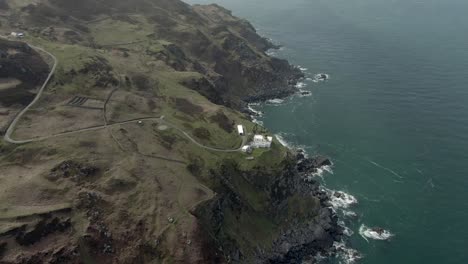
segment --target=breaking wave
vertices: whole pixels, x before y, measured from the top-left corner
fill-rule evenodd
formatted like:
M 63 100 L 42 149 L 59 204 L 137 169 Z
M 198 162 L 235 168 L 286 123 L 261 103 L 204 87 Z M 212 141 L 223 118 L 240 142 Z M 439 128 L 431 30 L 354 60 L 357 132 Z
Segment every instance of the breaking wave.
M 275 134 L 276 139 L 281 143 L 284 147 L 291 148 L 291 147 L 288 143 L 283 137 L 281 134 Z
M 266 50 L 266 55 L 270 56 L 271 57 L 277 57 L 279 53 L 285 49 L 283 46 L 279 47 L 278 49 L 274 48 L 267 51 Z
M 367 241 L 369 240 L 367 239 L 380 240 L 387 240 L 393 237 L 394 236 L 390 231 L 382 229 L 383 228 L 370 228 L 363 224 L 362 224 L 359 229 L 359 234 Z
M 276 105 L 281 104 L 285 101 L 283 99 L 279 99 L 280 98 L 276 99 L 272 99 L 265 101 L 269 104 L 274 104 Z
M 363 257 L 357 250 L 350 248 L 346 247 L 346 244 L 343 242 L 336 242 L 333 244 L 333 248 L 335 251 L 337 256 L 340 261 L 339 263 L 348 264 L 356 263 L 356 261 L 357 261 L 363 258 Z
M 356 212 L 348 210 L 343 210 L 342 213 L 343 211 L 343 216 L 350 218 L 357 218 L 358 216 Z
M 328 74 L 322 73 L 317 73 L 319 74 L 315 74 L 313 79 L 312 81 L 316 83 L 328 80 L 330 79 L 330 76 Z
M 257 118 L 259 117 L 263 117 L 263 112 L 255 109 L 254 110 L 253 106 L 257 106 L 260 104 L 256 103 L 249 103 L 247 106 L 249 111 L 250 111 L 254 114 L 250 116 L 253 122 L 259 125 L 263 126 L 263 121 L 258 120 Z
M 306 146 L 301 145 L 297 145 L 287 141 L 284 137 L 286 135 L 293 135 L 291 134 L 283 133 L 279 133 L 274 135 L 276 138 L 283 146 L 293 150 L 302 150 L 306 157 L 307 155 L 308 154 L 304 151 L 305 147 Z
M 304 82 L 299 82 L 294 86 L 299 89 L 304 88 L 308 85 Z
M 257 106 L 260 104 L 256 103 L 249 103 L 247 107 L 248 107 L 248 110 L 255 114 L 255 116 L 261 117 L 263 116 L 263 112 L 255 109 L 254 110 L 253 106 Z
M 343 228 L 343 234 L 349 237 L 350 237 L 355 234 L 354 233 L 350 228 L 345 225 L 344 221 L 339 220 L 341 221 L 337 222 L 339 223 L 337 224 Z
M 325 172 L 331 174 L 333 174 L 334 173 L 331 166 L 327 165 L 325 166 L 323 166 L 319 168 L 317 168 L 317 172 L 313 173 L 312 176 L 315 177 L 323 177 L 323 176 Z
M 358 203 L 358 201 L 355 197 L 350 194 L 346 193 L 342 191 L 331 191 L 330 198 L 330 202 L 335 209 L 344 209 L 349 208 L 349 207 Z

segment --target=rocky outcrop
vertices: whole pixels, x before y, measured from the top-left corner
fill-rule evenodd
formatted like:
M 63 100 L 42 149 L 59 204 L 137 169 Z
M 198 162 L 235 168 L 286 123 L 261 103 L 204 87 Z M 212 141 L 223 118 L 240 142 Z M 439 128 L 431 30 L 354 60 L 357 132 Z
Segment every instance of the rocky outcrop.
M 44 263 L 55 264 L 61 264 L 65 263 L 70 264 L 78 264 L 83 262 L 80 261 L 80 257 L 78 248 L 70 245 L 65 245 L 60 247 L 48 250 L 41 251 L 36 253 L 32 255 L 24 255 L 20 254 L 14 261 L 6 261 L 0 263 L 11 264 L 40 264 Z
M 297 155 L 297 170 L 302 173 L 313 173 L 318 171 L 316 170 L 324 166 L 328 166 L 332 165 L 332 163 L 329 158 L 322 156 L 318 155 L 311 158 L 306 158 L 303 152 L 299 151 Z
M 27 246 L 32 245 L 38 242 L 42 239 L 53 233 L 59 232 L 63 232 L 71 227 L 71 222 L 70 218 L 65 219 L 61 219 L 57 217 L 51 218 L 47 217 L 40 221 L 29 230 L 27 226 L 23 226 L 16 234 L 15 239 L 17 243 L 23 246 Z
M 54 167 L 46 178 L 53 181 L 63 178 L 71 178 L 73 181 L 78 182 L 88 179 L 92 176 L 96 175 L 99 171 L 97 167 L 81 164 L 74 161 L 65 161 L 61 163 Z
M 202 95 L 204 96 L 212 102 L 216 104 L 227 104 L 227 103 L 223 97 L 223 91 L 219 89 L 216 88 L 213 83 L 210 82 L 207 78 L 203 77 L 198 79 L 192 78 L 188 80 L 183 81 L 182 84 L 183 85 L 189 88 L 198 92 Z
M 231 162 L 226 162 L 216 174 L 220 180 L 217 198 L 198 207 L 193 213 L 203 222 L 206 228 L 205 232 L 214 239 L 226 258 L 233 263 L 302 263 L 303 259 L 320 253 L 325 253 L 332 247 L 333 243 L 341 238 L 342 229 L 338 224 L 338 218 L 329 207 L 329 196 L 319 188 L 319 182 L 311 181 L 306 183 L 295 165 L 296 159 L 291 159 L 285 162 L 282 172 L 278 174 L 264 173 L 262 169 L 247 171 L 241 171 Z M 246 216 L 255 216 L 262 221 L 257 227 L 255 223 L 245 223 L 242 218 Z M 252 228 L 256 228 L 259 235 L 252 238 L 250 232 L 254 232 Z M 258 204 L 258 199 L 266 199 L 264 204 Z M 316 164 L 326 162 L 322 159 L 316 159 Z M 262 237 L 262 232 L 270 232 L 268 236 Z M 255 194 L 245 192 L 250 188 Z M 267 226 L 274 226 L 273 230 L 268 230 Z M 233 234 L 232 229 L 238 232 Z

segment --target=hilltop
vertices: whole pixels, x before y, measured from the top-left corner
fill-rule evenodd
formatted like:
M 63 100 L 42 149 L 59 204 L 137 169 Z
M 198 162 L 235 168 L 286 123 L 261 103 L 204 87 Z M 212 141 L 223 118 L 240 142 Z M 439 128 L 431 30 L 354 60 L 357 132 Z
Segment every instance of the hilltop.
M 244 111 L 247 102 L 289 95 L 296 91 L 294 85 L 303 74 L 286 61 L 269 57 L 265 51 L 276 46 L 257 34 L 249 22 L 233 16 L 231 12 L 217 5 L 191 6 L 177 0 L 128 1 L 118 0 L 8 0 L 0 2 L 0 22 L 5 36 L 14 31 L 26 33 L 24 39 L 1 40 L 0 92 L 12 99 L 0 95 L 0 119 L 4 132 L 21 108 L 29 104 L 51 70 L 54 75 L 37 102 L 18 120 L 11 137 L 25 144 L 0 143 L 0 263 L 290 263 L 319 252 L 326 252 L 341 234 L 336 218 L 328 207 L 328 199 L 316 182 L 304 183 L 303 174 L 318 167 L 297 168 L 297 155 L 274 140 L 271 149 L 257 149 L 250 156 L 238 150 L 256 134 L 270 134 L 265 128 L 253 123 Z M 246 137 L 239 136 L 235 127 L 241 123 L 247 132 Z M 53 72 L 53 59 L 44 51 L 50 52 L 59 64 Z M 45 51 L 33 49 L 25 43 L 40 47 Z

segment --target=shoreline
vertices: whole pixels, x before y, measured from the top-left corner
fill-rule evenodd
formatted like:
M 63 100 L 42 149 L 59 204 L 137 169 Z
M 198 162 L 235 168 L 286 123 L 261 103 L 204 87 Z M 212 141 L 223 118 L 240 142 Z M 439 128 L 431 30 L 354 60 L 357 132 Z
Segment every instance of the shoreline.
M 339 236 L 336 236 L 332 246 L 325 250 L 317 250 L 311 255 L 311 250 L 306 247 L 315 247 L 312 245 L 303 245 L 302 253 L 296 252 L 297 258 L 304 259 L 309 259 L 312 261 L 319 261 L 323 259 L 338 258 L 348 264 L 354 263 L 363 257 L 357 250 L 347 247 L 347 242 L 345 238 L 354 235 L 353 231 L 345 225 L 345 218 L 356 218 L 357 216 L 354 211 L 349 210 L 349 207 L 358 203 L 357 199 L 353 196 L 342 191 L 336 191 L 326 188 L 317 178 L 322 178 L 325 172 L 333 174 L 332 168 L 333 164 L 330 159 L 318 154 L 309 159 L 309 154 L 305 151 L 303 146 L 295 146 L 288 142 L 279 134 L 274 135 L 282 145 L 297 155 L 297 166 L 303 170 L 300 174 L 304 181 L 318 188 L 320 191 L 313 194 L 320 198 L 321 205 L 325 208 L 330 209 L 332 218 L 336 220 L 337 226 L 336 230 Z M 304 82 L 309 80 L 315 83 L 320 82 L 307 76 L 305 72 L 309 69 L 296 65 L 292 67 L 301 71 L 302 76 L 294 80 L 294 86 L 295 92 L 288 94 L 279 94 L 273 98 L 266 97 L 262 100 L 248 102 L 245 111 L 249 114 L 251 121 L 264 127 L 263 121 L 257 119 L 264 116 L 264 112 L 254 108 L 254 106 L 265 104 L 281 105 L 285 100 L 294 98 L 294 94 L 301 97 L 313 95 L 311 91 L 302 89 L 309 85 Z M 265 53 L 270 57 L 278 54 L 274 53 L 284 47 L 279 45 L 280 48 L 270 49 Z M 273 262 L 276 263 L 289 263 L 287 262 Z M 322 163 L 316 161 L 319 159 Z

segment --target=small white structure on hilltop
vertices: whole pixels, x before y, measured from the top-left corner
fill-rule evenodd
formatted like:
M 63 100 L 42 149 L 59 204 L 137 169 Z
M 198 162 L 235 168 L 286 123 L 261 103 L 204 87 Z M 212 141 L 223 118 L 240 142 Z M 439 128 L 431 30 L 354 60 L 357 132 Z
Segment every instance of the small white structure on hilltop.
M 24 37 L 24 33 L 18 32 L 11 32 L 11 36 L 17 38 L 22 38 Z
M 254 148 L 270 148 L 273 140 L 273 137 L 269 136 L 257 135 L 255 135 L 253 141 L 251 145 Z
M 238 132 L 240 136 L 244 136 L 245 135 L 243 126 L 242 125 L 238 125 L 237 128 Z
M 252 153 L 252 147 L 250 145 L 246 145 L 242 147 L 242 152 L 247 153 Z

